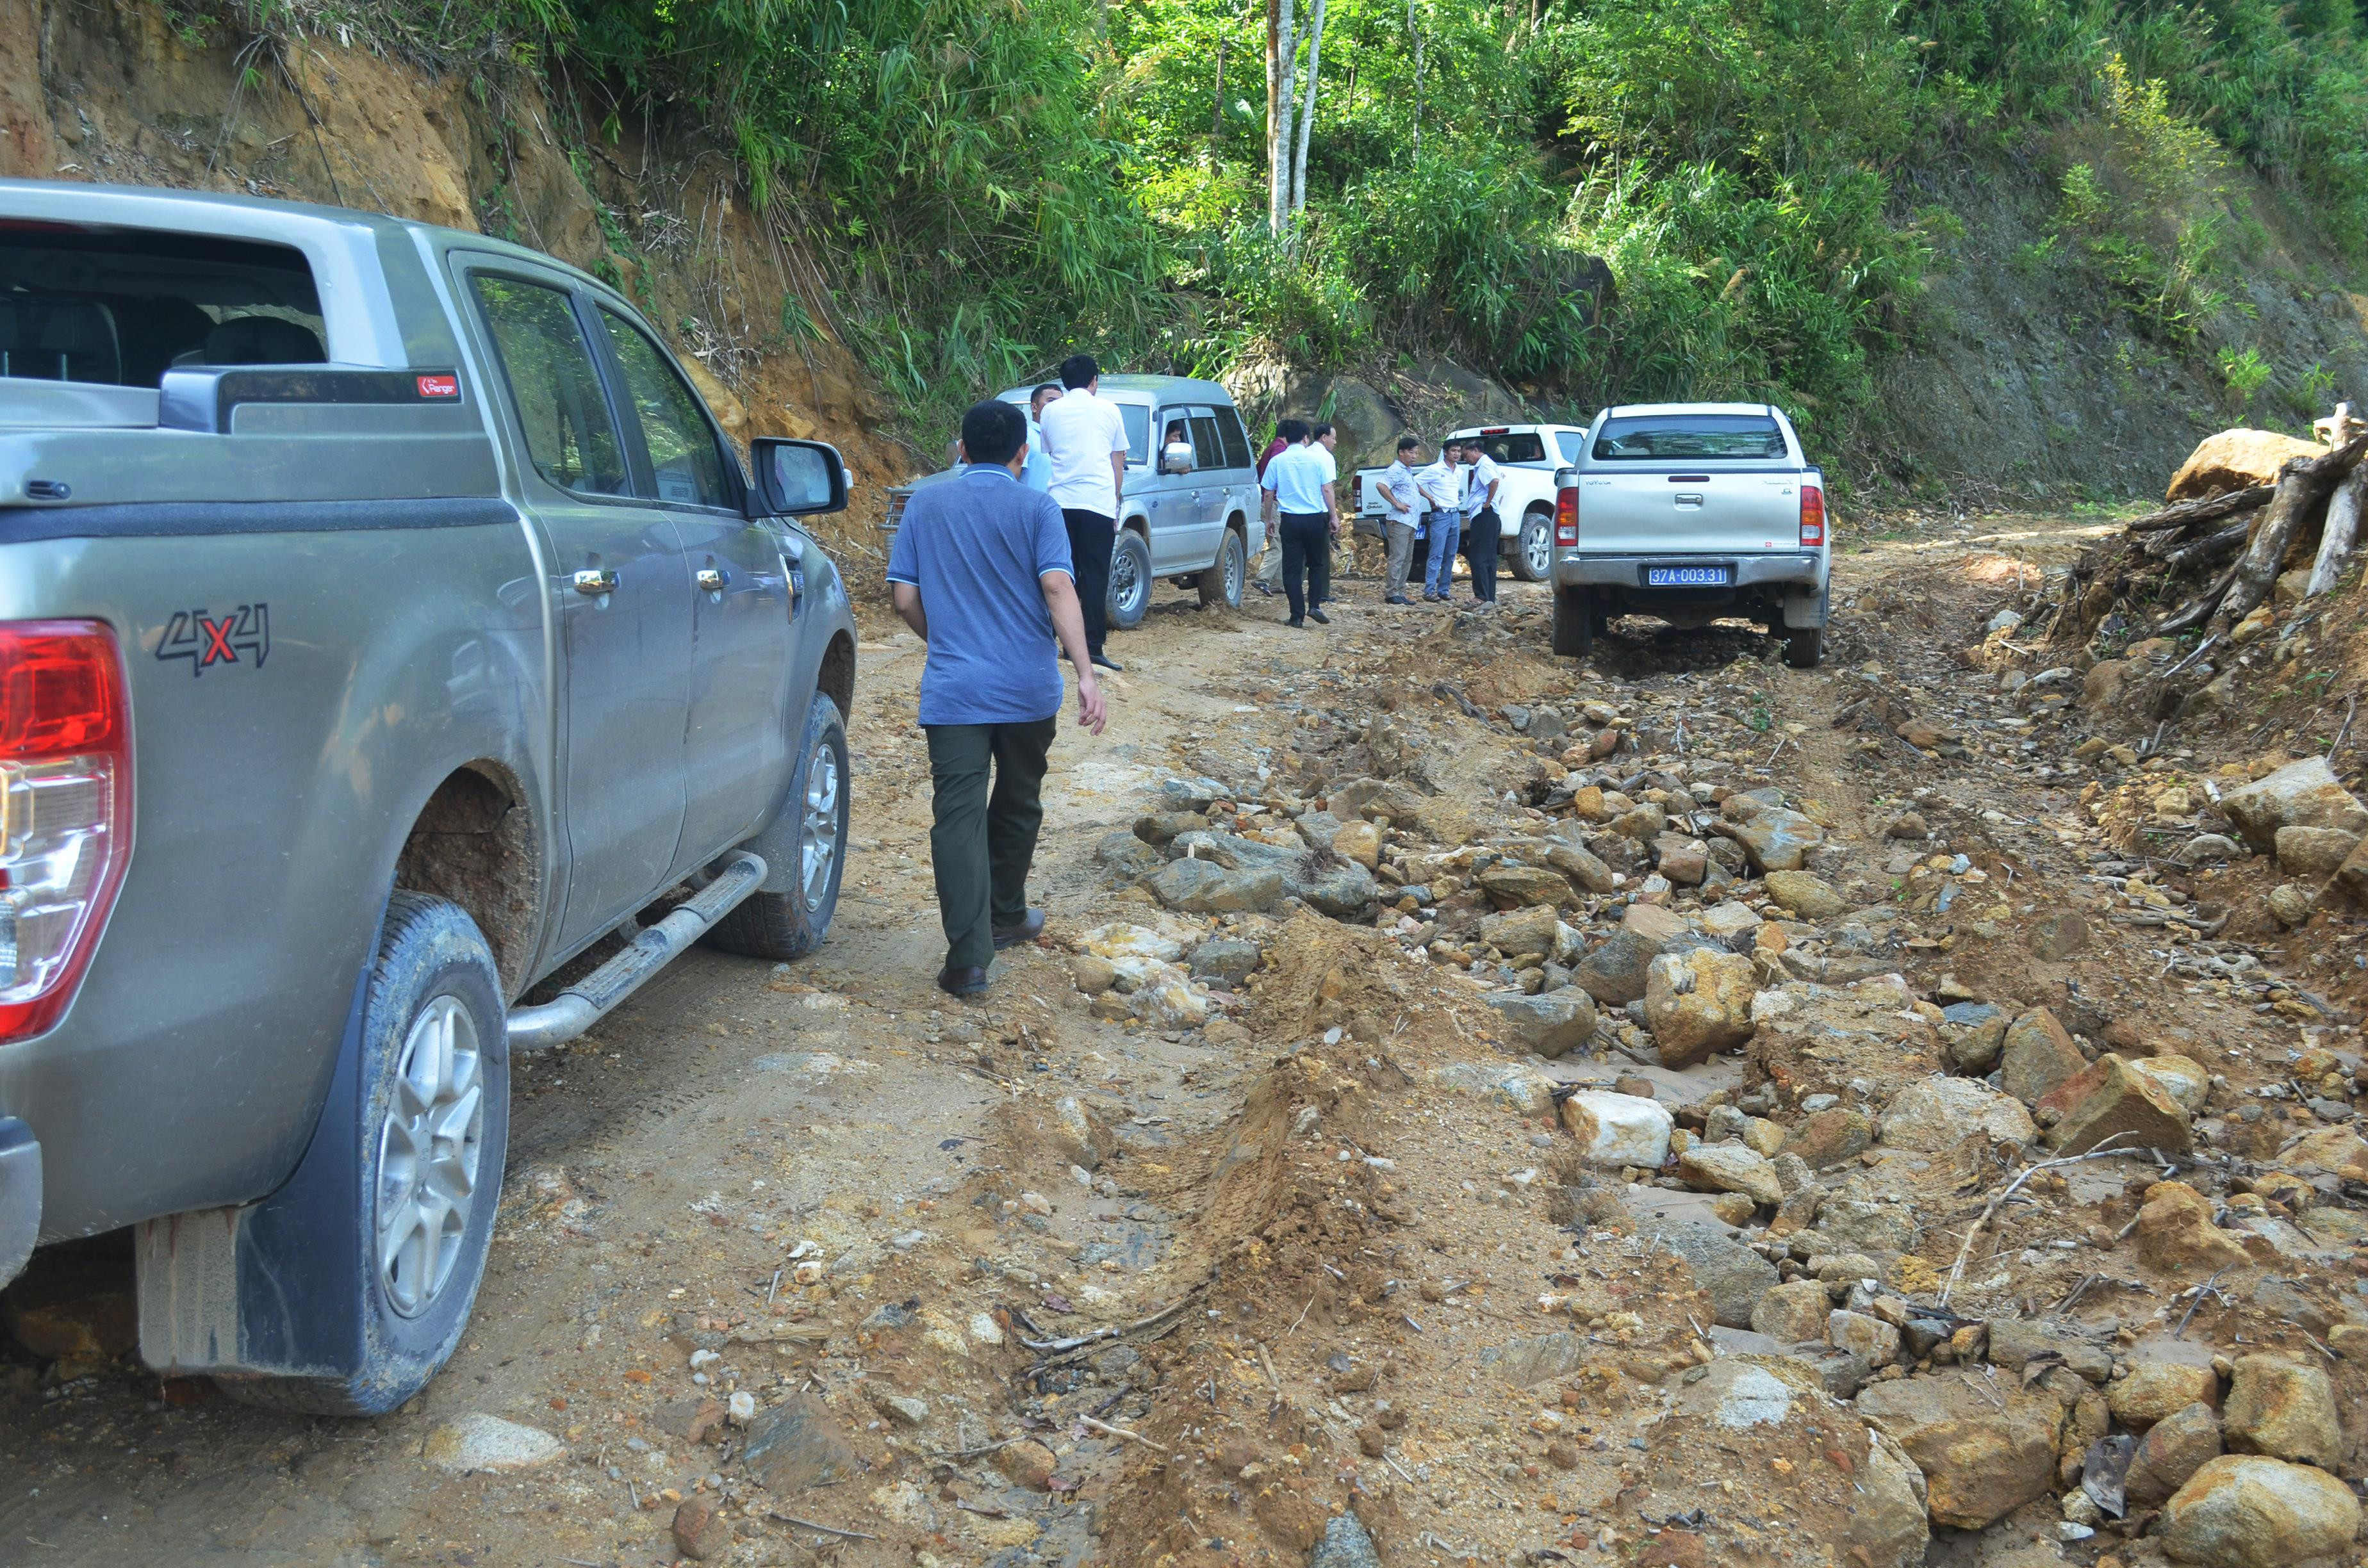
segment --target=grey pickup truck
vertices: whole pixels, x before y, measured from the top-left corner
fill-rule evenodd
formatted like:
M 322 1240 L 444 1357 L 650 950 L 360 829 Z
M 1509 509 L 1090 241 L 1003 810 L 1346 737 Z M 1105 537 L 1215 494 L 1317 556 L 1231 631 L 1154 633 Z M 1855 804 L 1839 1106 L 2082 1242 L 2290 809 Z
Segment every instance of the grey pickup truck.
M 821 941 L 836 908 L 846 832 L 855 632 L 839 574 L 794 519 L 846 505 L 845 468 L 825 444 L 755 440 L 752 479 L 681 369 L 625 299 L 596 279 L 515 244 L 349 210 L 131 188 L 0 181 L 0 1283 L 40 1244 L 135 1226 L 141 1354 L 155 1369 L 211 1375 L 248 1401 L 324 1413 L 379 1414 L 421 1389 L 455 1347 L 477 1293 L 504 1170 L 511 1054 L 569 1039 L 701 936 L 738 953 L 794 959 Z

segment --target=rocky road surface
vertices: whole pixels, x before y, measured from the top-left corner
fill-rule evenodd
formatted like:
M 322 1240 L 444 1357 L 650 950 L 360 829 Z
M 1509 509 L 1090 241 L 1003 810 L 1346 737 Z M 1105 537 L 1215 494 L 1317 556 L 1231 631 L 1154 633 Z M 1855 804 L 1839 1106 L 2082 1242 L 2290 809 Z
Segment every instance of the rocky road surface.
M 1755 631 L 1622 622 L 1586 668 L 1547 657 L 1543 592 L 1515 585 L 1493 616 L 1387 610 L 1355 579 L 1328 631 L 1290 632 L 1266 600 L 1235 618 L 1164 592 L 1144 629 L 1121 640 L 1110 732 L 1058 743 L 1039 875 L 1048 940 L 1007 957 L 981 1004 L 938 996 L 916 642 L 874 613 L 858 696 L 856 851 L 832 943 L 797 967 L 694 954 L 586 1041 L 522 1067 L 502 1224 L 469 1341 L 427 1394 L 376 1424 L 303 1420 L 247 1409 L 129 1360 L 129 1257 L 119 1238 L 50 1253 L 0 1306 L 0 1562 L 544 1564 L 1416 1564 L 2277 1565 L 2357 1562 L 2368 1388 L 2368 1152 L 2354 1119 L 2367 964 L 2347 869 L 2368 812 L 2328 770 L 2318 714 L 2157 730 L 2114 704 L 2117 678 L 2017 639 L 2047 579 L 2095 529 L 2062 518 L 1895 527 L 1841 561 L 1827 666 L 1790 671 Z

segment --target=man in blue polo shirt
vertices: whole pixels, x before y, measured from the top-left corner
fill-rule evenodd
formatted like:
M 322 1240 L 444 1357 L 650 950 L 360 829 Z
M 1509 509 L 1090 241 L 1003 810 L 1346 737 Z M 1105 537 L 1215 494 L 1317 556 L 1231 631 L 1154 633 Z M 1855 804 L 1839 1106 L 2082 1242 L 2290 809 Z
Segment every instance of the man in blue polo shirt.
M 995 951 L 1035 938 L 1043 929 L 1043 914 L 1027 907 L 1026 882 L 1042 822 L 1041 788 L 1064 690 L 1054 641 L 1078 671 L 1079 722 L 1099 735 L 1107 718 L 1087 645 L 1063 513 L 1052 497 L 1019 483 L 1027 450 L 1025 418 L 1017 407 L 991 399 L 965 414 L 958 456 L 967 466 L 955 480 L 915 491 L 897 529 L 887 571 L 895 611 L 928 644 L 917 713 L 929 748 L 933 785 L 932 863 L 949 955 L 937 984 L 952 995 L 984 993 Z

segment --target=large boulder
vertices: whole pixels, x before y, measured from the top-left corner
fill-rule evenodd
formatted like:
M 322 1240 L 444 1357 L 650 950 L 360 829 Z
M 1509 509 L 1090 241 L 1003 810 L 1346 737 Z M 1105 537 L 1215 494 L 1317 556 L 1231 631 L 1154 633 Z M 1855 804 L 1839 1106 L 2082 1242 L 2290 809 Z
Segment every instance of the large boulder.
M 1508 993 L 1489 994 L 1485 1000 L 1508 1022 L 1517 1038 L 1543 1057 L 1557 1058 L 1588 1042 L 1596 1029 L 1599 1015 L 1593 999 L 1584 991 L 1571 985 L 1534 995 Z
M 2124 1478 L 2125 1495 L 2132 1504 L 2158 1505 L 2169 1499 L 2206 1462 L 2220 1456 L 2223 1450 L 2218 1415 L 2211 1404 L 2199 1401 L 2169 1413 L 2147 1427 L 2136 1446 Z
M 2220 804 L 2245 841 L 2258 852 L 2274 853 L 2279 829 L 2298 826 L 2317 827 L 2368 835 L 2368 808 L 2341 785 L 2323 758 L 2315 756 L 2285 766 L 2251 783 L 2226 792 Z
M 1783 1191 L 1771 1162 L 1740 1142 L 1709 1143 L 1694 1141 L 1678 1157 L 1679 1178 L 1698 1190 L 1742 1194 L 1760 1206 L 1772 1207 L 1782 1201 Z
M 2009 1028 L 2001 1048 L 1999 1064 L 2004 1091 L 2028 1105 L 2033 1104 L 2087 1067 L 2087 1061 L 2050 1008 L 2043 1006 L 2027 1011 Z
M 1583 958 L 1574 970 L 1572 980 L 1603 1004 L 1617 1007 L 1643 998 L 1646 994 L 1648 967 L 1664 951 L 1665 944 L 1625 926 L 1615 930 Z
M 2062 1084 L 2040 1101 L 2039 1109 L 2057 1116 L 2045 1139 L 2061 1155 L 2081 1154 L 2104 1144 L 2129 1149 L 2158 1149 L 2169 1153 L 2185 1153 L 2192 1147 L 2192 1135 L 2188 1115 L 2158 1080 L 2135 1069 L 2116 1053 L 2108 1053 Z
M 1769 871 L 1802 869 L 1806 853 L 1824 842 L 1824 829 L 1812 818 L 1786 808 L 1761 806 L 1745 820 L 1737 819 L 1739 796 L 1726 802 L 1726 819 L 1714 824 L 1712 831 L 1740 843 L 1752 870 L 1764 876 Z
M 2107 1392 L 2111 1413 L 2116 1420 L 2132 1431 L 2142 1432 L 2192 1404 L 2218 1405 L 2220 1395 L 2217 1374 L 2209 1366 L 2173 1361 L 2147 1361 L 2132 1364 L 2124 1379 L 2112 1382 Z
M 1149 879 L 1148 885 L 1155 896 L 1168 908 L 1197 914 L 1235 913 L 1264 910 L 1281 899 L 1284 879 L 1276 869 L 1234 869 L 1205 859 L 1187 858 L 1169 862 Z
M 2332 1470 L 2343 1458 L 2344 1443 L 2332 1381 L 2321 1366 L 2257 1353 L 2237 1358 L 2222 1417 L 2224 1440 L 2231 1452 L 2261 1454 Z
M 1778 903 L 1804 921 L 1825 921 L 1850 910 L 1851 903 L 1823 879 L 1804 870 L 1778 870 L 1769 871 L 1764 880 L 1769 895 Z
M 1969 1078 L 1934 1075 L 1910 1084 L 1895 1095 L 1881 1121 L 1880 1138 L 1884 1146 L 1930 1153 L 1953 1149 L 1964 1139 L 1977 1134 L 1995 1143 L 2033 1144 L 2039 1137 L 2037 1126 L 2021 1101 Z
M 1551 904 L 1532 904 L 1482 917 L 1477 932 L 1481 942 L 1511 957 L 1525 955 L 1549 956 L 1556 952 L 1563 926 Z
M 2203 1274 L 2245 1264 L 2249 1256 L 2237 1237 L 2214 1226 L 2213 1204 L 2190 1185 L 2176 1181 L 2162 1181 L 2149 1187 L 2135 1221 L 2137 1251 L 2142 1261 L 2158 1269 L 2180 1272 L 2194 1270 Z
M 1730 1328 L 1749 1328 L 1752 1312 L 1761 1296 L 1780 1281 L 1777 1268 L 1755 1250 L 1737 1242 L 1714 1226 L 1695 1222 L 1674 1223 L 1658 1234 L 1659 1245 L 1683 1259 L 1700 1289 L 1710 1296 L 1716 1323 Z
M 1581 1157 L 1590 1165 L 1606 1168 L 1632 1166 L 1656 1171 L 1666 1159 L 1674 1125 L 1672 1113 L 1652 1099 L 1609 1091 L 1577 1090 L 1564 1100 L 1560 1109 L 1561 1120 L 1577 1142 Z
M 1743 1045 L 1753 1035 L 1752 1004 L 1759 989 L 1754 961 L 1735 953 L 1698 949 L 1683 953 L 1666 953 L 1650 962 L 1644 1002 L 1646 1026 L 1656 1040 L 1663 1066 L 1683 1067 L 1703 1060 L 1713 1052 Z
M 2362 1503 L 2341 1481 L 2319 1469 L 2257 1456 L 2226 1455 L 2206 1461 L 2168 1503 L 2157 1528 L 2162 1547 L 2173 1559 L 2205 1568 L 2283 1568 L 2347 1553 L 2362 1524 Z
M 1483 891 L 1500 909 L 1513 909 L 1527 905 L 1558 906 L 1571 903 L 1575 896 L 1572 883 L 1557 869 L 1512 863 L 1493 865 L 1479 872 L 1476 881 Z
M 1952 1377 L 1917 1377 L 1871 1384 L 1857 1397 L 1859 1414 L 1898 1441 L 1927 1479 L 1931 1521 L 1959 1528 L 1980 1529 L 2036 1498 L 2052 1494 L 2056 1476 L 2055 1436 L 2061 1409 L 2052 1398 L 2028 1393 L 2009 1385 L 1995 1387 Z
M 1547 862 L 1578 889 L 1587 892 L 1603 894 L 1611 892 L 1614 887 L 1611 869 L 1589 849 L 1572 843 L 1559 842 L 1547 850 Z
M 2281 870 L 2289 875 L 2320 881 L 2333 875 L 2363 840 L 2359 834 L 2335 828 L 2290 824 L 2276 831 L 2273 849 Z
M 2206 497 L 2249 487 L 2274 483 L 2283 464 L 2294 459 L 2323 455 L 2326 449 L 2316 443 L 2270 431 L 2237 426 L 2203 438 L 2174 476 L 2166 494 L 2169 501 Z

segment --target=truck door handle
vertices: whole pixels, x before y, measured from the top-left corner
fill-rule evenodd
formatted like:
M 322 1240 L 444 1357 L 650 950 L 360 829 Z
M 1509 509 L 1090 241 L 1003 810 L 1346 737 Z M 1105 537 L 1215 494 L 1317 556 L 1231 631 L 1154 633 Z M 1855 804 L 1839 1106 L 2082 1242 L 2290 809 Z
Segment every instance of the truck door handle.
M 696 573 L 695 579 L 698 587 L 701 592 L 721 592 L 728 581 L 728 574 L 721 569 L 710 567 L 700 569 Z
M 617 573 L 605 567 L 575 571 L 573 574 L 573 585 L 576 591 L 586 596 L 599 596 L 612 593 L 618 585 L 619 580 Z

